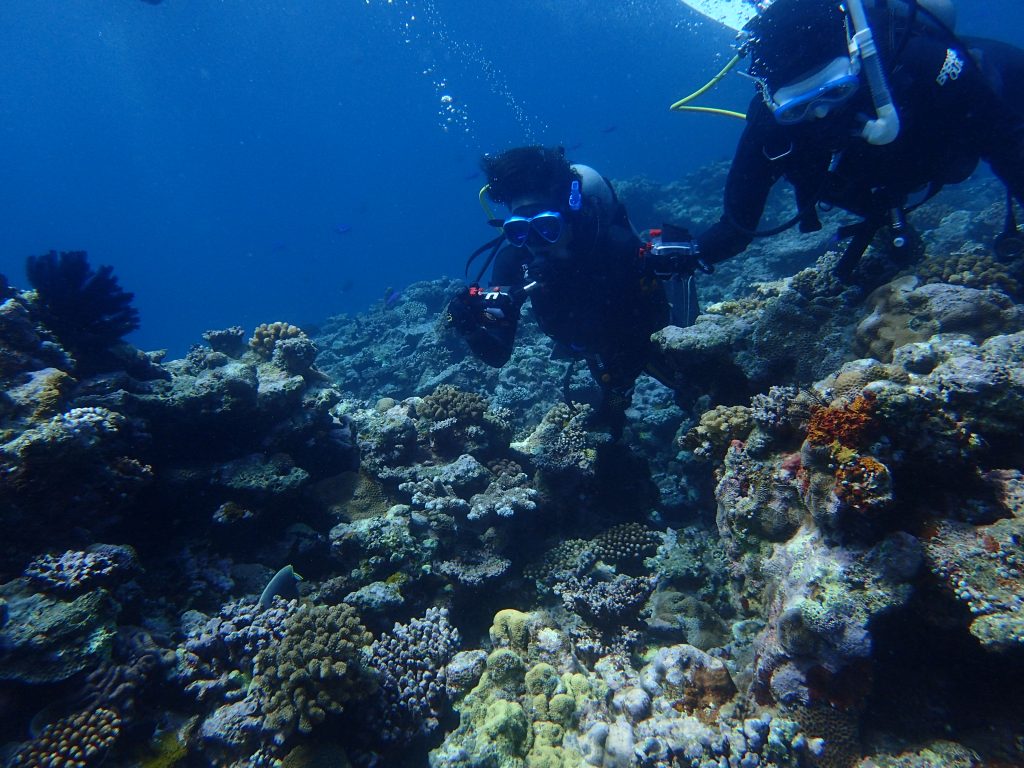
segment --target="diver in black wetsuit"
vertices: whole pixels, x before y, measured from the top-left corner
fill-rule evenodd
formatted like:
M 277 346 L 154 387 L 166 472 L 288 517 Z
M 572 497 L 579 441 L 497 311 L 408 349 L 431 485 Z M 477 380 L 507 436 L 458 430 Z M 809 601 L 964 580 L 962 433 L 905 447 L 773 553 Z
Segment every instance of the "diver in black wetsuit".
M 487 180 L 486 195 L 495 203 L 508 207 L 508 218 L 491 218 L 491 224 L 502 229 L 502 235 L 478 250 L 471 259 L 489 250 L 494 264 L 488 289 L 475 282 L 449 302 L 447 316 L 478 358 L 495 368 L 504 365 L 511 356 L 521 305 L 530 297 L 541 330 L 555 341 L 559 356 L 586 362 L 603 395 L 597 412 L 615 436 L 621 432 L 636 377 L 647 368 L 654 376 L 651 334 L 670 323 L 670 308 L 660 278 L 691 274 L 698 264 L 685 245 L 660 257 L 643 247 L 610 183 L 589 166 L 568 164 L 563 150 L 533 146 L 517 148 L 482 159 L 481 165 Z
M 1007 230 L 1000 237 L 1002 245 L 1020 250 L 1021 238 L 1013 216 L 1012 201 L 1024 202 L 1024 51 L 1002 42 L 955 37 L 950 0 L 858 0 L 841 4 L 836 0 L 778 0 L 748 25 L 751 73 L 760 91 L 748 107 L 747 122 L 728 175 L 722 219 L 697 238 L 702 257 L 712 265 L 743 251 L 756 235 L 775 234 L 797 223 L 804 233 L 821 229 L 815 206 L 839 207 L 860 217 L 860 222 L 840 228 L 839 237 L 850 241 L 836 269 L 840 279 L 849 281 L 874 234 L 887 227 L 891 258 L 908 258 L 913 240 L 905 215 L 945 185 L 965 181 L 983 158 L 1008 190 Z M 782 177 L 794 186 L 798 211 L 792 220 L 771 230 L 756 233 L 770 188 Z

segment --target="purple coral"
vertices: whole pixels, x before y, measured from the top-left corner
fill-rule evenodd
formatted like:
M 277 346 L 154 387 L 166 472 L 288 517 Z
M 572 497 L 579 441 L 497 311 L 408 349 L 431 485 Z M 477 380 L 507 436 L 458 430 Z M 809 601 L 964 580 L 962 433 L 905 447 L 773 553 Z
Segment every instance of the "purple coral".
M 202 701 L 212 693 L 217 694 L 233 688 L 233 678 L 239 673 L 250 674 L 256 654 L 283 638 L 285 620 L 298 606 L 297 601 L 286 601 L 278 597 L 270 609 L 262 609 L 257 603 L 244 600 L 231 601 L 223 605 L 218 617 L 208 618 L 198 613 L 187 614 L 185 619 L 192 618 L 186 630 L 187 637 L 179 653 L 179 673 L 188 683 L 185 689 Z
M 82 593 L 95 587 L 110 583 L 115 577 L 119 569 L 117 564 L 104 554 L 69 550 L 58 556 L 49 554 L 37 557 L 25 568 L 24 575 L 43 590 L 66 594 Z
M 589 620 L 604 624 L 628 624 L 633 622 L 655 587 L 655 579 L 648 577 L 632 577 L 620 574 L 610 581 L 599 581 L 589 578 L 570 577 L 555 586 L 554 590 L 562 599 L 563 603 L 567 609 Z
M 459 632 L 448 621 L 446 609 L 430 608 L 422 618 L 414 619 L 405 625 L 396 623 L 392 631 L 380 637 L 370 646 L 369 663 L 379 674 L 381 704 L 383 711 L 379 727 L 384 739 L 393 742 L 406 742 L 430 733 L 436 728 L 445 696 L 445 668 L 460 643 Z

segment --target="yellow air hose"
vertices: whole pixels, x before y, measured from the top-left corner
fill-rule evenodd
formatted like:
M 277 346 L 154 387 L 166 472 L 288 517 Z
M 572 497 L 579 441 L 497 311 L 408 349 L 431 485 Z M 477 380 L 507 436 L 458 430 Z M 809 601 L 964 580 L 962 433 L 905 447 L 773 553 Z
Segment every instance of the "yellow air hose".
M 689 106 L 690 102 L 696 99 L 716 85 L 742 60 L 744 54 L 741 50 L 730 60 L 723 69 L 703 86 L 689 95 L 677 101 L 670 106 L 671 111 L 687 111 L 714 114 L 732 117 L 745 120 L 745 114 L 732 110 L 718 108 L 695 106 Z

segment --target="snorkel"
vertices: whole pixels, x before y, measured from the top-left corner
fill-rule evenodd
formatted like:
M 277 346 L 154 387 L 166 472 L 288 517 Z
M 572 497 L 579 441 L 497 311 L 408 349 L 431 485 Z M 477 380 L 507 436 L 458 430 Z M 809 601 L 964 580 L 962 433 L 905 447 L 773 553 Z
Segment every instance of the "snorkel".
M 859 57 L 867 79 L 876 115 L 875 119 L 867 121 L 859 134 L 871 145 L 887 145 L 896 139 L 900 130 L 900 121 L 891 96 L 871 29 L 868 23 L 862 0 L 845 0 L 855 33 L 849 43 L 850 55 Z

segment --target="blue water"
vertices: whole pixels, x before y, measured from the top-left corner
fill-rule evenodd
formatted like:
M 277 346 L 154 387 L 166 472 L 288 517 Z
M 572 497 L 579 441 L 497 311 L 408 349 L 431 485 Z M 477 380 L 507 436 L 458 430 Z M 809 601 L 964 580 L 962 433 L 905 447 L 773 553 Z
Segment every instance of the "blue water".
M 206 329 L 273 321 L 312 323 L 339 312 L 354 312 L 416 280 L 460 274 L 467 253 L 490 236 L 477 202 L 479 154 L 525 143 L 563 143 L 572 157 L 618 179 L 642 173 L 667 182 L 710 161 L 730 157 L 741 125 L 725 119 L 669 114 L 666 105 L 708 79 L 728 58 L 732 33 L 698 17 L 676 0 L 548 0 L 516 4 L 485 0 L 303 0 L 299 2 L 167 0 L 156 6 L 136 0 L 3 0 L 0 9 L 0 271 L 22 286 L 24 257 L 50 250 L 87 249 L 93 264 L 112 264 L 125 289 L 135 292 L 143 327 L 131 338 L 138 346 L 181 354 Z M 1024 13 L 1018 0 L 959 0 L 961 31 L 1024 43 Z M 743 108 L 750 85 L 732 77 L 714 93 L 713 103 Z

